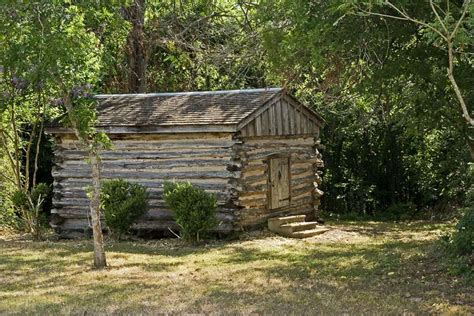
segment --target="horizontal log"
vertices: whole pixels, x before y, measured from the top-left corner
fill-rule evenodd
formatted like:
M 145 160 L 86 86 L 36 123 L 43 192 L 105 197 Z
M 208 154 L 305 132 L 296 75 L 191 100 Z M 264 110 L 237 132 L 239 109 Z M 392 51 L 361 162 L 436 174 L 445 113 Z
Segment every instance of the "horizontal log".
M 80 198 L 82 197 L 63 197 L 60 199 L 56 198 L 52 201 L 54 206 L 60 206 L 64 207 L 65 206 L 75 205 L 90 206 L 90 201 L 87 197 Z M 162 207 L 166 205 L 163 199 L 151 199 L 151 198 L 147 200 L 150 207 Z M 216 193 L 218 194 L 214 194 L 217 200 L 218 205 L 222 205 L 226 203 L 229 197 L 227 193 L 223 194 Z
M 189 172 L 184 172 L 180 171 L 176 172 L 172 171 L 156 171 L 156 172 L 149 170 L 128 170 L 125 169 L 121 170 L 102 170 L 102 177 L 108 179 L 126 178 L 129 179 L 166 179 L 170 180 L 177 179 L 181 181 L 193 179 L 209 179 L 218 178 L 222 179 L 235 178 L 239 178 L 241 172 L 219 171 Z M 52 176 L 58 179 L 63 178 L 80 178 L 91 177 L 91 173 L 86 171 L 65 169 L 58 171 L 52 171 Z
M 247 164 L 241 167 L 243 168 L 241 169 L 243 173 L 246 173 L 254 171 L 266 171 L 268 168 L 268 163 L 264 162 L 266 161 L 258 160 L 257 163 L 251 164 Z
M 243 169 L 241 178 L 244 179 L 252 179 L 256 177 L 261 177 L 266 176 L 266 172 L 267 172 L 266 168 L 262 168 L 258 170 L 247 171 L 249 170 L 244 170 Z
M 250 146 L 255 146 L 260 147 L 258 146 L 290 145 L 307 145 L 311 146 L 315 144 L 314 137 L 284 137 L 280 138 L 274 137 L 270 137 L 266 138 L 258 138 L 244 139 L 243 144 Z M 291 139 L 291 141 L 288 140 Z
M 311 197 L 314 191 L 314 187 L 306 187 L 304 188 L 292 191 L 291 195 L 291 199 L 294 200 L 294 201 L 304 197 Z
M 152 169 L 175 168 L 186 167 L 184 168 L 208 167 L 212 167 L 225 169 L 228 165 L 235 165 L 240 166 L 240 164 L 232 162 L 229 158 L 220 159 L 219 157 L 215 159 L 178 159 L 166 160 L 144 159 L 116 160 L 103 160 L 101 164 L 102 168 L 107 169 L 116 169 L 120 168 L 129 169 Z M 71 168 L 85 168 L 90 169 L 90 165 L 84 160 L 68 160 L 63 162 L 58 163 L 57 166 L 64 169 Z
M 170 149 L 177 148 L 175 149 L 188 148 L 228 148 L 236 144 L 236 142 L 228 139 L 191 139 L 163 140 L 145 140 L 140 139 L 136 140 L 112 140 L 112 150 L 123 149 L 135 149 L 139 148 L 148 149 Z M 81 143 L 76 141 L 64 141 L 60 144 L 60 148 L 77 149 L 82 149 L 83 147 Z
M 291 186 L 294 187 L 304 183 L 309 185 L 313 185 L 316 179 L 314 175 L 312 174 L 310 175 L 302 178 L 300 177 L 291 179 Z
M 265 154 L 266 155 L 281 152 L 298 152 L 307 153 L 314 152 L 313 146 L 297 146 L 290 143 L 286 146 L 269 146 L 254 148 L 256 147 L 248 147 L 244 146 L 241 148 L 241 152 L 244 152 L 248 157 Z M 236 152 L 240 154 L 240 151 Z
M 266 183 L 268 180 L 268 175 L 266 174 L 258 174 L 260 175 L 255 175 L 244 178 L 241 178 L 240 181 L 245 185 L 249 185 L 257 183 Z
M 63 189 L 63 190 L 56 189 L 52 192 L 54 192 L 54 200 L 58 201 L 66 199 L 89 199 L 85 190 L 67 190 Z M 209 193 L 212 194 L 219 200 L 223 200 L 231 197 L 231 192 L 225 191 L 205 190 Z M 156 201 L 157 199 L 161 200 L 163 197 L 163 190 L 158 191 L 148 191 L 148 196 L 149 200 Z
M 293 170 L 306 169 L 312 169 L 314 168 L 314 164 L 311 162 L 306 161 L 308 160 L 300 160 L 296 161 L 291 161 L 290 166 L 290 167 Z
M 268 190 L 268 184 L 266 178 L 264 181 L 245 184 L 242 187 L 242 191 L 264 191 Z
M 129 126 L 123 127 L 97 126 L 97 130 L 108 134 L 128 134 L 152 133 L 163 134 L 168 133 L 172 134 L 191 133 L 213 133 L 224 132 L 233 133 L 237 132 L 237 125 L 225 124 L 227 125 L 217 124 L 204 124 L 182 125 L 174 125 L 152 126 Z M 69 128 L 57 127 L 47 127 L 45 129 L 46 133 L 55 134 L 69 134 L 73 131 Z
M 291 178 L 292 176 L 292 180 L 295 180 L 309 177 L 310 176 L 314 176 L 314 171 L 312 170 L 301 170 L 297 173 L 292 173 Z
M 243 202 L 244 201 L 257 200 L 266 199 L 267 197 L 267 192 L 265 191 L 248 191 L 244 192 L 241 192 L 238 198 L 239 198 L 239 200 Z
M 88 208 L 76 208 L 72 209 L 68 207 L 69 208 L 57 209 L 52 209 L 50 213 L 59 215 L 62 218 L 66 218 L 86 219 L 90 217 L 90 213 Z M 175 220 L 175 213 L 169 209 L 155 208 L 147 211 L 147 212 L 143 217 L 144 220 Z M 235 220 L 234 210 L 227 209 L 223 210 L 219 208 L 216 211 L 216 217 L 218 221 L 231 222 Z M 100 217 L 103 218 L 103 216 Z
M 292 195 L 293 194 L 299 190 L 306 189 L 304 188 L 310 189 L 314 189 L 314 185 L 313 182 L 304 182 L 296 185 L 292 185 L 291 187 L 292 191 Z
M 270 155 L 276 154 L 289 155 L 287 156 L 294 155 L 305 155 L 310 156 L 312 151 L 306 150 L 287 149 L 289 150 L 273 151 L 269 151 L 257 154 L 242 154 L 242 161 L 255 160 L 264 159 L 268 159 Z
M 214 179 L 194 179 L 182 180 L 190 183 L 204 189 L 214 189 L 225 188 L 231 179 L 226 179 L 216 178 Z M 66 178 L 62 179 L 55 179 L 53 186 L 72 187 L 79 187 L 83 188 L 91 185 L 91 178 Z M 148 188 L 153 187 L 157 188 L 162 187 L 165 182 L 171 180 L 159 179 L 138 179 L 122 178 L 122 179 L 132 183 L 139 183 Z M 108 180 L 108 178 L 102 176 L 102 180 Z
M 179 228 L 175 221 L 154 221 L 140 220 L 132 225 L 131 229 L 136 230 L 146 229 L 155 230 L 167 230 L 170 228 L 177 231 Z M 90 221 L 87 219 L 77 219 L 65 219 L 64 222 L 59 225 L 50 224 L 54 228 L 59 228 L 62 230 L 68 230 L 83 231 L 90 230 Z M 229 232 L 235 229 L 234 228 L 233 224 L 229 222 L 222 222 L 222 221 L 218 223 L 219 224 L 210 231 L 218 232 Z M 104 224 L 104 229 L 106 228 Z
M 313 156 L 315 155 L 311 154 L 309 154 L 305 155 L 291 156 L 291 163 L 293 164 L 304 163 L 308 163 L 313 164 L 317 163 L 320 159 Z
M 146 221 L 142 220 L 137 222 L 138 223 L 133 224 L 132 229 L 135 230 L 140 230 L 144 229 L 151 230 L 166 230 L 171 229 L 176 232 L 180 231 L 179 230 L 179 226 L 173 221 Z M 217 226 L 214 227 L 209 231 L 214 232 L 230 232 L 234 230 L 234 226 L 230 223 L 226 222 L 219 222 Z
M 143 168 L 135 168 L 129 165 L 124 168 L 123 164 L 104 163 L 102 166 L 102 172 L 133 172 L 153 174 L 182 173 L 194 173 L 217 172 L 227 172 L 227 164 L 217 165 L 210 165 L 206 166 L 198 165 L 192 165 L 171 167 L 167 166 L 160 166 L 159 164 L 153 165 L 154 164 L 140 166 Z M 58 174 L 66 172 L 90 173 L 91 169 L 89 165 L 80 165 L 71 167 L 71 166 L 64 167 L 59 165 L 52 169 L 54 173 Z
M 195 149 L 191 150 L 169 151 L 164 152 L 150 151 L 151 152 L 141 151 L 110 151 L 100 152 L 100 156 L 102 160 L 123 159 L 165 159 L 174 158 L 178 159 L 183 156 L 219 158 L 230 157 L 233 153 L 228 150 L 206 150 Z M 83 160 L 87 158 L 86 152 L 73 150 L 64 150 L 57 152 L 56 157 L 60 160 Z
M 112 134 L 108 136 L 112 141 L 127 140 L 131 141 L 144 140 L 156 140 L 160 141 L 181 140 L 206 140 L 211 139 L 234 140 L 234 133 L 211 132 L 207 132 L 203 133 L 199 132 L 200 133 L 176 133 L 170 134 L 150 133 L 146 134 L 142 133 L 132 134 L 134 133 L 118 134 Z M 62 141 L 66 141 L 70 140 L 77 141 L 75 134 L 70 132 L 70 133 L 61 134 L 59 136 Z
M 245 166 L 247 167 L 256 166 L 267 165 L 267 160 L 263 159 L 245 159 Z

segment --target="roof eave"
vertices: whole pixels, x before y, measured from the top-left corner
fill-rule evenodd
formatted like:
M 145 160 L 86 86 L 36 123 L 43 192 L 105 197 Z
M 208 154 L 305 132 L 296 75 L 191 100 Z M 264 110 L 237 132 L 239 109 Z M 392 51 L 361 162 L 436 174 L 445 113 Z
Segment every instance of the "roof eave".
M 187 125 L 159 126 L 136 126 L 138 125 L 130 126 L 96 126 L 97 130 L 109 134 L 141 134 L 164 133 L 199 133 L 203 132 L 210 133 L 232 133 L 237 131 L 237 124 L 189 124 Z M 46 127 L 44 132 L 51 134 L 73 134 L 74 132 L 72 128 L 60 127 Z

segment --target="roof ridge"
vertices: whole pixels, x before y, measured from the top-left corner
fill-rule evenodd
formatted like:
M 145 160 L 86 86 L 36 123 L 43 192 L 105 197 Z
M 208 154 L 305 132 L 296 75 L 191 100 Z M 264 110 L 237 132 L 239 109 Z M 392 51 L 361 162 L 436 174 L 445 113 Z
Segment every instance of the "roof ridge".
M 149 93 L 139 93 L 117 94 L 98 94 L 94 96 L 97 98 L 118 97 L 118 96 L 127 97 L 143 97 L 166 96 L 176 96 L 199 95 L 213 95 L 218 94 L 239 93 L 243 93 L 266 92 L 278 92 L 283 90 L 283 88 L 277 87 L 270 87 L 268 88 L 245 89 L 227 90 L 203 91 L 178 92 Z

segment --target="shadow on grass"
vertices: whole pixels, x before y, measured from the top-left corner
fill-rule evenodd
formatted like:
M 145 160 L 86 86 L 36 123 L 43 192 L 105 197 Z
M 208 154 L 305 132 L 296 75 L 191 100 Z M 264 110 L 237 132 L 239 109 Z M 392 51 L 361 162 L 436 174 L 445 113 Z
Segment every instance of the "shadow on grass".
M 49 313 L 112 312 L 216 312 L 300 314 L 323 312 L 328 313 L 379 311 L 383 313 L 430 312 L 434 303 L 459 300 L 459 291 L 469 291 L 473 289 L 452 287 L 452 279 L 440 272 L 433 253 L 436 240 L 393 240 L 379 236 L 421 231 L 427 234 L 432 230 L 441 228 L 435 224 L 399 224 L 369 223 L 342 228 L 371 236 L 370 241 L 357 243 L 323 243 L 300 241 L 273 244 L 267 240 L 254 239 L 249 242 L 217 242 L 204 246 L 187 246 L 176 242 L 152 243 L 121 242 L 108 245 L 108 254 L 113 266 L 106 271 L 89 273 L 92 248 L 89 241 L 48 243 L 0 242 L 0 273 L 6 272 L 11 279 L 8 288 L 1 289 L 0 294 L 37 287 L 38 292 L 16 311 L 23 313 L 42 311 Z M 61 290 L 65 282 L 80 279 L 71 292 Z M 61 304 L 42 298 L 52 292 Z M 120 265 L 114 266 L 114 261 L 121 261 Z M 156 303 L 148 308 L 146 302 Z M 405 297 L 407 293 L 416 300 Z M 193 276 L 190 270 L 199 272 Z
M 402 236 L 408 234 L 419 233 L 423 233 L 433 231 L 439 231 L 443 233 L 446 233 L 452 230 L 452 224 L 444 222 L 410 221 L 387 222 L 373 221 L 369 222 L 363 221 L 343 221 L 341 222 L 330 222 L 330 224 L 334 224 L 334 227 L 339 227 L 344 231 L 357 233 L 364 236 L 373 237 L 377 237 L 385 235 L 398 235 Z

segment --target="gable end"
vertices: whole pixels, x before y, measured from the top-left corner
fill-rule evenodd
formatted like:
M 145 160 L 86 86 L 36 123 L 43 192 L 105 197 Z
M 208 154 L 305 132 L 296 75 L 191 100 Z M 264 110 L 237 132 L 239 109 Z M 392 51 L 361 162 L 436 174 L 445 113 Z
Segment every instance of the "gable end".
M 323 118 L 316 113 L 305 106 L 292 96 L 283 91 L 273 98 L 269 100 L 265 105 L 248 116 L 239 124 L 238 129 L 243 136 L 265 136 L 288 135 L 299 135 L 310 134 L 319 135 L 319 129 L 324 123 Z

